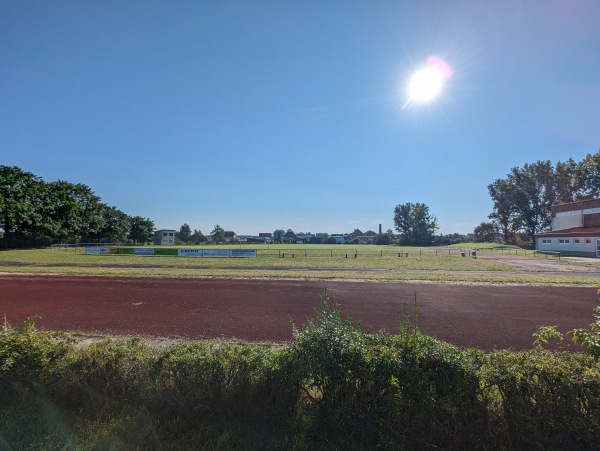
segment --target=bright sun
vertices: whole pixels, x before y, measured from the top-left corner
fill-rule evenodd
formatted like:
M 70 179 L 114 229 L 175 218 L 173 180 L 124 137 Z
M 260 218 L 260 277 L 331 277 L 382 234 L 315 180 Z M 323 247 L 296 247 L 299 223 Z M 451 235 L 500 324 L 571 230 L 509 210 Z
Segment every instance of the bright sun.
M 426 102 L 435 98 L 441 91 L 445 83 L 452 75 L 452 69 L 444 60 L 436 56 L 430 56 L 427 60 L 427 65 L 414 73 L 410 80 L 408 87 L 408 99 L 404 107 L 413 102 Z
M 443 75 L 435 66 L 431 66 L 418 70 L 412 77 L 409 86 L 409 96 L 413 101 L 422 102 L 428 101 L 436 97 L 443 87 L 444 79 Z

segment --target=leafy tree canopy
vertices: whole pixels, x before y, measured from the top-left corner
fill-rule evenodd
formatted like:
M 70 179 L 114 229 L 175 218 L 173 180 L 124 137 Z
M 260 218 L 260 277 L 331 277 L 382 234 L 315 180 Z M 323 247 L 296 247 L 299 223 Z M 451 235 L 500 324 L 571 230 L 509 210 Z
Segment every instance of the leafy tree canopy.
M 394 222 L 396 230 L 400 233 L 400 244 L 405 245 L 427 246 L 432 244 L 436 230 L 439 228 L 436 217 L 429 213 L 429 207 L 423 203 L 409 203 L 400 204 L 395 207 L 394 214 Z
M 494 223 L 490 222 L 483 222 L 474 228 L 474 232 L 475 242 L 483 242 L 492 243 L 496 241 L 496 236 L 498 232 L 498 228 Z
M 128 237 L 133 241 L 135 246 L 138 243 L 145 243 L 150 242 L 153 238 L 155 226 L 154 227 L 154 222 L 147 218 L 144 218 L 140 216 L 136 216 L 131 218 L 131 227 L 130 232 Z
M 220 243 L 225 241 L 224 229 L 219 226 L 221 225 L 215 225 L 211 233 L 213 241 L 216 243 Z
M 488 191 L 493 201 L 493 210 L 489 217 L 499 228 L 506 244 L 513 243 L 518 232 L 524 232 L 531 238 L 537 233 L 548 230 L 551 225 L 551 205 L 595 198 L 600 197 L 600 150 L 595 155 L 589 154 L 581 161 L 577 162 L 572 159 L 553 165 L 549 160 L 541 161 L 512 168 L 505 178 L 496 180 L 488 186 Z
M 179 238 L 182 242 L 187 243 L 190 241 L 192 235 L 190 226 L 186 223 L 184 223 L 180 228 L 179 234 Z

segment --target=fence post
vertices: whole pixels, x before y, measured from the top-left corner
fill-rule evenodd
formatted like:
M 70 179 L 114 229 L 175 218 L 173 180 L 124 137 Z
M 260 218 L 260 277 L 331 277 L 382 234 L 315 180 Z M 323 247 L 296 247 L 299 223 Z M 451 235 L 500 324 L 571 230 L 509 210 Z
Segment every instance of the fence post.
M 333 252 L 334 251 L 330 250 L 331 254 L 331 258 L 333 256 Z

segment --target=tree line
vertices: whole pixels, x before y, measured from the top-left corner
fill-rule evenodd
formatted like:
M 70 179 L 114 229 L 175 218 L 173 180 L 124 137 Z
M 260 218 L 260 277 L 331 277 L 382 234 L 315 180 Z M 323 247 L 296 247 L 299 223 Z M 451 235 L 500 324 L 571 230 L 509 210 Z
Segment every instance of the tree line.
M 130 216 L 115 207 L 106 204 L 85 184 L 75 184 L 65 181 L 46 182 L 40 177 L 13 166 L 0 166 L 0 243 L 2 248 L 26 247 L 47 245 L 51 243 L 64 243 L 76 241 L 91 242 L 118 243 L 130 241 L 134 244 L 145 243 L 153 239 L 154 221 L 140 216 Z
M 597 198 L 600 196 L 600 150 L 594 154 L 588 154 L 580 161 L 569 160 L 552 164 L 550 160 L 541 161 L 512 168 L 505 178 L 497 179 L 487 187 L 493 202 L 493 210 L 489 217 L 500 232 L 504 243 L 509 244 L 519 244 L 520 236 L 530 241 L 538 233 L 549 230 L 551 225 L 551 205 Z M 483 222 L 480 226 L 486 226 L 489 230 L 489 225 Z

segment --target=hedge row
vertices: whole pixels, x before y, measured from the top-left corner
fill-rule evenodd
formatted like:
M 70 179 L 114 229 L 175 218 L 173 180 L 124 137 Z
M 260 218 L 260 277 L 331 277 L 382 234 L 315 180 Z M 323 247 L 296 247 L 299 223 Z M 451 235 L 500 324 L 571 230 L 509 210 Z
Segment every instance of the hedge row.
M 324 295 L 322 307 L 308 324 L 294 328 L 294 340 L 283 346 L 207 341 L 175 344 L 163 349 L 150 347 L 140 338 L 117 341 L 106 340 L 81 348 L 72 337 L 35 331 L 35 317 L 16 329 L 5 326 L 0 334 L 0 389 L 4 396 L 0 409 L 0 449 L 132 449 L 422 449 L 440 446 L 444 449 L 598 449 L 600 445 L 600 364 L 584 353 L 552 352 L 540 349 L 524 352 L 464 350 L 421 334 L 406 315 L 399 334 L 365 332 L 348 319 L 342 319 L 337 305 Z

